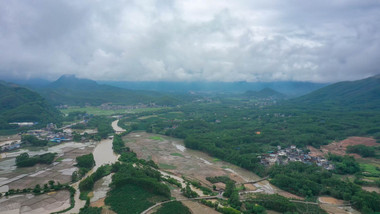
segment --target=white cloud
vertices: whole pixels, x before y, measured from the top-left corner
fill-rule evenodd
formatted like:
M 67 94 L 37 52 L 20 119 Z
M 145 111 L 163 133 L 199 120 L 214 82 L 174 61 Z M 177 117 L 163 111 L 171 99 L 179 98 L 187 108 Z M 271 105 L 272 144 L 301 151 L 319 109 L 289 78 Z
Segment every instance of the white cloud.
M 330 1 L 324 0 L 316 2 L 292 0 L 288 1 L 223 1 L 219 0 L 201 1 L 185 1 L 175 0 L 162 2 L 154 0 L 146 1 L 62 1 L 37 0 L 33 1 L 11 1 L 0 0 L 0 78 L 31 78 L 36 77 L 53 79 L 65 73 L 71 73 L 81 77 L 99 80 L 126 80 L 139 81 L 146 80 L 193 81 L 197 80 L 218 81 L 264 81 L 287 80 L 327 82 L 362 78 L 378 73 L 378 60 L 380 56 L 380 2 L 367 0 Z

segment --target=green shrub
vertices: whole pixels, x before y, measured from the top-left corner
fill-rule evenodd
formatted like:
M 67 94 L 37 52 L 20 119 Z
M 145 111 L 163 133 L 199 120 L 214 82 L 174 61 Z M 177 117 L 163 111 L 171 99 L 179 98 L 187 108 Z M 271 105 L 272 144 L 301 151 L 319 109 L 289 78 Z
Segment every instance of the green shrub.
M 184 206 L 181 202 L 177 201 L 172 201 L 174 202 L 169 202 L 162 205 L 155 213 L 156 214 L 177 214 L 175 213 L 182 214 L 191 214 L 191 212 L 188 207 Z

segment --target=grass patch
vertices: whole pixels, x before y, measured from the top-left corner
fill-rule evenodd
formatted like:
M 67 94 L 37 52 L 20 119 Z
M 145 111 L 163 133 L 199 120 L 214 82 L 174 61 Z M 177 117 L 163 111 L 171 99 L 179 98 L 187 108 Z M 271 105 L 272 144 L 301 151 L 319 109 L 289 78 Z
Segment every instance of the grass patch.
M 245 190 L 245 186 L 244 185 L 240 185 L 236 187 L 236 190 L 239 191 Z
M 162 137 L 158 136 L 153 136 L 148 139 L 150 139 L 159 141 L 163 141 L 164 139 Z
M 220 159 L 216 158 L 215 158 L 211 161 L 213 162 L 217 162 L 222 161 Z
M 184 157 L 182 154 L 178 153 L 171 153 L 172 156 Z
M 380 176 L 380 170 L 375 166 L 371 164 L 366 164 L 360 163 L 360 166 L 364 173 L 363 173 L 364 175 L 368 173 L 372 176 Z
M 107 116 L 119 114 L 132 113 L 148 112 L 162 109 L 164 108 L 150 108 L 132 109 L 128 109 L 108 110 L 104 110 L 98 107 L 93 106 L 87 107 L 73 107 L 75 106 L 65 109 L 61 109 L 60 111 L 65 114 L 69 114 L 71 112 L 80 111 L 84 111 L 89 114 L 98 115 L 102 115 Z
M 81 191 L 80 194 L 79 199 L 82 200 L 87 200 L 88 194 L 91 192 L 89 191 Z
M 62 157 L 60 157 L 56 159 L 55 162 L 60 162 L 65 158 Z
M 364 178 L 370 180 L 374 182 L 378 180 L 380 178 L 376 177 L 366 177 Z
M 226 169 L 230 167 L 224 166 L 220 167 L 224 169 Z
M 98 107 L 94 107 L 90 106 L 92 107 L 72 107 L 65 109 L 61 109 L 61 112 L 65 114 L 69 114 L 71 112 L 80 111 L 84 111 L 89 114 L 102 116 L 100 115 L 108 116 L 118 114 L 128 113 L 126 109 L 112 110 L 103 110 Z
M 161 163 L 159 164 L 159 168 L 164 169 L 176 169 L 177 167 L 172 165 Z
M 140 213 L 142 212 L 159 201 L 167 199 L 163 197 L 157 197 L 157 196 L 138 186 L 131 184 L 126 184 L 121 187 L 113 189 L 109 192 L 109 196 L 105 200 L 105 204 L 111 206 L 112 210 L 119 214 L 128 213 L 128 214 L 133 213 Z
M 150 115 L 146 116 L 143 116 L 138 118 L 139 120 L 143 120 L 155 117 L 159 117 L 156 115 Z

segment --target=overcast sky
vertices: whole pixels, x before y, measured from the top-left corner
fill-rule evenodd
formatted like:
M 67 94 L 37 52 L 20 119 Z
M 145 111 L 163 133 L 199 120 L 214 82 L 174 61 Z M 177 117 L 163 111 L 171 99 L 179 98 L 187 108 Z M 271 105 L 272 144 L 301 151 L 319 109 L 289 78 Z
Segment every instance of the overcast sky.
M 108 1 L 82 0 L 76 1 L 42 0 L 0 0 L 0 78 L 42 78 L 53 80 L 64 74 L 75 74 L 79 77 L 97 80 L 138 81 L 280 81 L 286 80 L 324 82 L 360 79 L 380 73 L 380 0 L 320 0 L 316 1 L 294 0 L 249 0 L 245 1 L 199 0 L 186 1 L 182 0 L 155 1 L 146 0 L 126 1 L 116 0 Z

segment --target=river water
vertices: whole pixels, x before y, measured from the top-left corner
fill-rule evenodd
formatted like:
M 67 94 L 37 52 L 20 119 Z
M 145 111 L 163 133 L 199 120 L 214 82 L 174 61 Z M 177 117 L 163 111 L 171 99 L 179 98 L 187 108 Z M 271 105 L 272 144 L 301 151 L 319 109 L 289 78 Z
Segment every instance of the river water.
M 95 162 L 95 166 L 85 177 L 89 176 L 90 175 L 96 171 L 100 166 L 107 164 L 111 164 L 115 163 L 118 159 L 118 155 L 113 152 L 112 145 L 112 139 L 102 139 L 96 146 L 93 152 Z M 66 214 L 75 213 L 79 213 L 80 208 L 81 208 L 85 205 L 85 201 L 79 199 L 80 192 L 79 191 L 78 186 L 80 181 L 79 181 L 72 185 L 77 191 L 74 197 L 75 201 L 75 205 L 74 208 L 65 213 L 68 213 Z M 109 184 L 112 180 L 109 175 L 108 179 L 102 179 L 102 181 L 105 180 L 102 185 L 97 188 L 97 185 L 94 189 L 94 195 L 98 198 L 102 196 L 104 192 L 106 192 L 104 188 L 109 185 Z M 117 124 L 118 120 L 112 123 L 112 126 L 116 132 L 124 129 L 117 126 Z
M 122 132 L 126 131 L 126 130 L 118 126 L 118 124 L 119 120 L 116 120 L 112 122 L 112 126 L 114 130 L 114 131 L 118 133 L 118 132 Z
M 93 152 L 95 163 L 94 172 L 99 167 L 106 164 L 111 164 L 116 162 L 118 158 L 118 154 L 117 156 L 113 151 L 112 146 L 112 139 L 107 139 L 100 141 L 96 146 Z

